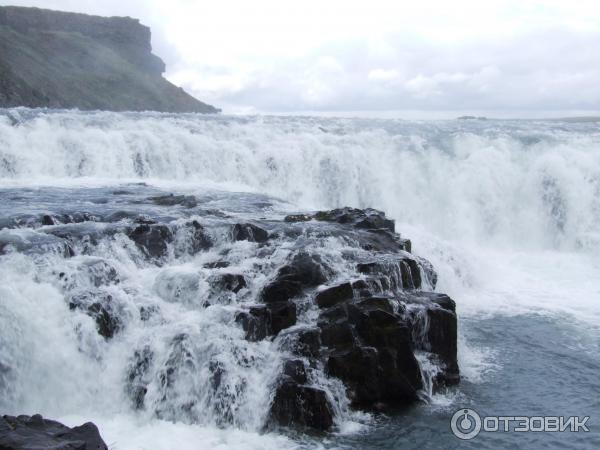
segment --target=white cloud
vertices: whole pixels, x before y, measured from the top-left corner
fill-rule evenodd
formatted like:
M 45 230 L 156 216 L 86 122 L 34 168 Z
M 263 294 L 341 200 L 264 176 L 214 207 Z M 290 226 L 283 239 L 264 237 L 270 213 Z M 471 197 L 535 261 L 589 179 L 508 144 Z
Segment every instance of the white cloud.
M 378 81 L 387 82 L 391 81 L 396 80 L 400 78 L 400 74 L 398 70 L 394 69 L 383 69 L 380 68 L 369 71 L 368 75 L 368 79 L 374 81 Z
M 224 0 L 217 2 L 186 0 L 116 1 L 66 0 L 18 1 L 13 3 L 109 15 L 131 15 L 152 27 L 154 50 L 168 63 L 168 77 L 202 99 L 230 110 L 291 111 L 295 110 L 430 109 L 600 109 L 600 61 L 595 54 L 600 42 L 600 1 L 581 0 L 575 3 L 565 0 L 452 0 L 389 1 L 385 0 L 327 0 L 282 1 L 278 0 Z

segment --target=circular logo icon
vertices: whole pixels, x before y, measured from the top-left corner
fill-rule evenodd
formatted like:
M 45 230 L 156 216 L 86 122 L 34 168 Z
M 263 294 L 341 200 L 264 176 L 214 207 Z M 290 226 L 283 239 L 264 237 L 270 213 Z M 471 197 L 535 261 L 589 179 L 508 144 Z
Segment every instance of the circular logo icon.
M 471 409 L 461 409 L 456 411 L 451 420 L 451 429 L 454 435 L 460 439 L 464 440 L 468 440 L 472 439 L 478 435 L 481 429 L 482 421 L 481 423 L 481 418 L 477 412 Z

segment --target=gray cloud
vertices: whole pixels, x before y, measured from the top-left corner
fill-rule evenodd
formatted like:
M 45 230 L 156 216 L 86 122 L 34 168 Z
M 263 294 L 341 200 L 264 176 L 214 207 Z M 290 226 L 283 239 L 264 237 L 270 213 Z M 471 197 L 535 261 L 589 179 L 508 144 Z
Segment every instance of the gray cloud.
M 213 94 L 215 101 L 234 106 L 239 105 L 251 106 L 264 111 L 325 110 L 394 110 L 411 109 L 460 110 L 529 109 L 552 110 L 600 110 L 600 60 L 592 54 L 600 44 L 600 33 L 581 34 L 564 29 L 548 29 L 497 41 L 472 42 L 446 47 L 411 43 L 403 35 L 387 36 L 386 43 L 389 47 L 385 56 L 374 54 L 365 41 L 350 41 L 322 47 L 300 60 L 282 60 L 252 73 L 244 80 L 241 88 L 229 90 L 224 89 L 216 93 L 202 92 L 189 83 L 189 87 L 200 95 Z M 209 68 L 198 67 L 198 73 L 210 73 Z M 235 76 L 225 70 L 222 76 Z

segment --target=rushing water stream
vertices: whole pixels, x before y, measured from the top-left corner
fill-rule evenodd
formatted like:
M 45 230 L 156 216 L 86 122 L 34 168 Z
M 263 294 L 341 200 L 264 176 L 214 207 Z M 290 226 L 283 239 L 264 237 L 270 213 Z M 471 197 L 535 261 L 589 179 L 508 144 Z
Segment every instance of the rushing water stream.
M 139 198 L 173 192 L 197 196 L 206 209 L 223 211 L 234 217 L 281 217 L 289 212 L 346 206 L 379 208 L 396 221 L 396 230 L 412 240 L 413 253 L 431 260 L 439 275 L 438 290 L 449 294 L 458 304 L 460 385 L 419 405 L 385 416 L 351 411 L 340 384 L 324 378 L 318 380 L 336 400 L 336 431 L 322 435 L 262 431 L 269 402 L 269 385 L 283 354 L 276 342 L 247 343 L 236 326 L 224 320 L 229 307 L 242 299 L 228 299 L 223 308 L 194 308 L 199 297 L 188 292 L 209 292 L 210 270 L 203 267 L 225 251 L 230 262 L 258 286 L 266 275 L 254 267 L 260 251 L 248 243 L 229 244 L 217 233 L 212 238 L 219 245 L 195 258 L 187 258 L 175 239 L 173 260 L 161 267 L 141 264 L 127 242 L 115 240 L 97 245 L 94 256 L 79 254 L 72 259 L 53 252 L 49 241 L 46 255 L 15 253 L 0 256 L 0 413 L 41 413 L 72 425 L 93 419 L 111 449 L 277 448 L 312 447 L 337 448 L 500 448 L 513 447 L 592 448 L 600 446 L 600 128 L 594 122 L 532 121 L 442 121 L 410 122 L 393 120 L 48 112 L 19 109 L 0 113 L 0 226 L 11 226 L 10 219 L 19 216 L 24 224 L 51 211 L 76 210 L 105 214 L 119 210 L 125 198 L 130 209 Z M 149 381 L 146 396 L 151 410 L 135 411 L 123 387 L 124 373 L 132 373 L 126 356 L 142 342 L 151 342 L 154 351 L 169 359 L 167 344 L 175 332 L 194 337 L 180 342 L 181 354 L 199 355 L 227 368 L 226 392 L 214 399 L 205 387 L 212 375 L 193 364 L 183 365 L 169 393 Z M 483 415 L 590 416 L 588 433 L 483 433 L 469 443 L 456 439 L 450 431 L 450 416 L 461 407 L 471 407 Z M 71 314 L 62 293 L 93 287 L 100 256 L 112 263 L 122 282 L 106 289 L 117 301 L 127 334 L 108 343 L 97 335 L 89 316 Z M 162 312 L 143 325 L 132 314 L 143 304 Z M 1 230 L 1 239 L 35 240 L 29 229 Z M 342 245 L 333 239 L 323 251 L 335 261 Z M 285 248 L 268 256 L 274 265 L 286 256 Z M 173 212 L 158 208 L 153 212 L 184 221 Z M 192 395 L 203 407 L 186 409 Z M 56 284 L 56 272 L 65 274 L 60 285 Z M 203 272 L 200 282 L 193 274 Z

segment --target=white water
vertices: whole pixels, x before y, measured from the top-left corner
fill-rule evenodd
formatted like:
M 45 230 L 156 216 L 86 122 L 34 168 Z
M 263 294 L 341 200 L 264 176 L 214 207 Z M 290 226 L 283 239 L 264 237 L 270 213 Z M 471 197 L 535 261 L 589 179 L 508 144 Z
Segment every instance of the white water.
M 456 298 L 460 316 L 533 313 L 557 315 L 597 326 L 600 321 L 600 131 L 596 123 L 527 122 L 418 122 L 309 118 L 253 117 L 247 118 L 64 112 L 41 114 L 20 109 L 0 118 L 0 177 L 4 185 L 36 186 L 74 184 L 93 185 L 139 180 L 191 192 L 210 186 L 271 194 L 289 201 L 299 209 L 344 206 L 377 207 L 397 220 L 397 229 L 412 240 L 415 252 L 431 260 L 441 276 L 438 289 Z M 22 405 L 24 411 L 81 411 L 80 418 L 63 413 L 65 421 L 95 420 L 117 449 L 155 448 L 164 432 L 178 437 L 160 444 L 159 448 L 194 448 L 254 446 L 279 448 L 295 444 L 284 436 L 256 434 L 261 418 L 254 410 L 238 416 L 246 419 L 227 433 L 204 421 L 203 427 L 130 415 L 121 393 L 105 387 L 119 384 L 120 368 L 110 366 L 111 357 L 117 362 L 131 341 L 97 351 L 104 356 L 100 363 L 72 359 L 82 345 L 91 353 L 104 342 L 82 341 L 64 319 L 66 307 L 60 293 L 52 285 L 31 282 L 36 270 L 28 259 L 15 254 L 0 270 L 0 301 L 11 308 L 2 308 L 4 333 L 20 344 L 2 359 L 21 366 L 18 373 L 34 378 L 45 372 L 52 395 L 40 385 L 41 392 L 11 391 L 8 403 Z M 493 365 L 493 353 L 461 341 L 460 366 L 466 378 L 476 381 Z M 116 248 L 107 250 L 121 265 L 121 272 L 131 273 L 130 284 L 143 290 L 147 281 L 156 279 L 152 270 L 134 274 L 129 259 Z M 256 378 L 262 380 L 278 361 L 269 361 L 270 349 L 251 348 L 266 365 L 257 365 Z M 108 397 L 98 399 L 89 382 L 101 377 Z M 249 392 L 257 397 L 240 407 L 256 407 L 266 400 L 265 392 Z M 80 385 L 66 386 L 60 379 L 66 366 Z M 190 316 L 190 329 L 199 329 L 193 322 L 212 318 Z M 18 358 L 18 350 L 36 353 L 23 361 Z M 167 307 L 169 315 L 185 315 L 189 312 Z M 62 343 L 41 349 L 34 342 Z M 82 318 L 82 327 L 94 327 Z

